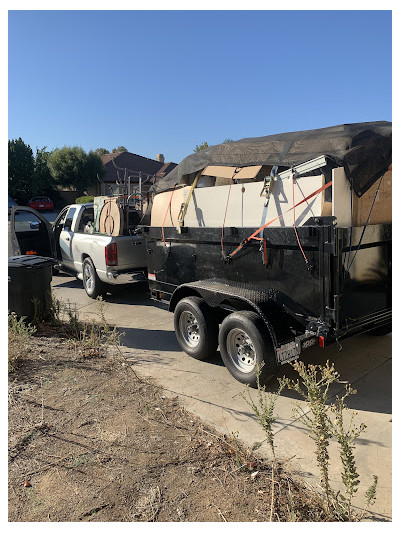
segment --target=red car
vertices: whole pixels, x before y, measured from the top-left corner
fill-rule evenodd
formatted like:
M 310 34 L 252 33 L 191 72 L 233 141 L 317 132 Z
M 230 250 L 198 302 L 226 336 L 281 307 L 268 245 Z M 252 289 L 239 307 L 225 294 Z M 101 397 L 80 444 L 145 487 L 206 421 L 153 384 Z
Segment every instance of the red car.
M 36 197 L 32 198 L 29 202 L 29 207 L 30 207 L 36 210 L 52 210 L 54 209 L 54 205 L 52 200 L 48 197 L 41 196 L 43 197 Z

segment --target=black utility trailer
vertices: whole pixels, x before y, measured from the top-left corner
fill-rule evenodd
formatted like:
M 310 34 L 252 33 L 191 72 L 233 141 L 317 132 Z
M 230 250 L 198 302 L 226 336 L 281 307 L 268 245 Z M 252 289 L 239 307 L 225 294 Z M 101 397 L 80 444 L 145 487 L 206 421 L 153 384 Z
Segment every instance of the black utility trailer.
M 296 359 L 304 349 L 316 344 L 322 347 L 341 339 L 361 333 L 385 334 L 391 332 L 391 224 L 381 224 L 366 227 L 360 248 L 356 251 L 363 228 L 353 228 L 352 247 L 350 251 L 350 228 L 338 228 L 331 217 L 320 217 L 296 229 L 309 262 L 307 266 L 299 247 L 292 227 L 265 228 L 262 235 L 267 245 L 267 263 L 263 251 L 258 243 L 250 244 L 229 263 L 221 259 L 221 228 L 186 228 L 180 235 L 175 228 L 164 228 L 164 240 L 160 227 L 145 227 L 149 282 L 152 299 L 166 302 L 175 315 L 175 330 L 181 346 L 192 358 L 205 359 L 219 347 L 224 363 L 235 378 L 242 382 L 255 386 L 257 367 L 263 365 L 260 376 L 263 381 L 274 375 L 279 365 Z M 235 249 L 252 231 L 248 228 L 226 228 L 225 233 L 225 248 Z M 356 252 L 351 269 L 347 268 Z
M 375 122 L 336 126 L 328 128 L 248 139 L 215 146 L 187 157 L 167 176 L 153 186 L 154 195 L 172 190 L 165 216 L 156 210 L 141 226 L 146 239 L 148 276 L 152 299 L 166 303 L 174 314 L 177 339 L 185 352 L 198 359 L 205 359 L 219 348 L 224 362 L 231 374 L 241 382 L 256 386 L 259 369 L 261 382 L 265 382 L 275 374 L 280 365 L 298 358 L 302 350 L 316 344 L 321 347 L 359 333 L 385 334 L 391 332 L 391 223 L 371 224 L 370 216 L 384 175 L 391 163 L 391 123 Z M 339 167 L 348 191 L 341 205 L 348 215 L 346 224 L 332 216 L 311 216 L 301 225 L 272 225 L 275 219 L 259 228 L 242 221 L 241 227 L 229 227 L 225 222 L 232 182 L 241 169 L 259 164 L 264 182 L 260 190 L 268 203 L 273 182 L 290 178 L 293 182 L 293 208 L 324 190 L 325 202 L 335 202 L 339 205 L 337 189 L 333 200 L 332 184 L 338 184 Z M 206 203 L 214 205 L 223 221 L 222 228 L 205 223 L 196 199 L 193 200 L 197 218 L 185 227 L 184 221 L 190 199 L 201 175 L 218 176 L 224 164 L 234 169 L 226 195 L 226 206 L 213 203 L 213 188 L 207 189 Z M 380 179 L 367 220 L 360 225 L 354 225 L 353 198 L 362 196 Z M 294 184 L 300 168 L 305 180 L 310 176 L 321 176 L 324 185 L 295 205 Z M 174 223 L 171 202 L 175 188 L 186 187 L 191 189 Z M 167 214 L 172 222 L 165 226 Z M 277 195 L 273 200 L 280 209 Z

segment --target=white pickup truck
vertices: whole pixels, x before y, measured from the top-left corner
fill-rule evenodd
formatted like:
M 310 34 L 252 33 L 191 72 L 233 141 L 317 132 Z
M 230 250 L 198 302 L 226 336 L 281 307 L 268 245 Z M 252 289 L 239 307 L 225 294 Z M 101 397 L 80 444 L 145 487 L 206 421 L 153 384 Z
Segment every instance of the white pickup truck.
M 145 245 L 143 238 L 133 233 L 119 236 L 111 236 L 93 232 L 94 216 L 94 204 L 73 204 L 62 209 L 55 221 L 51 224 L 39 213 L 33 209 L 23 206 L 13 206 L 10 218 L 11 228 L 12 250 L 13 255 L 27 255 L 34 254 L 46 257 L 53 257 L 57 262 L 56 269 L 72 274 L 83 281 L 83 285 L 89 297 L 94 298 L 100 295 L 104 295 L 111 286 L 134 283 L 147 280 L 147 275 Z

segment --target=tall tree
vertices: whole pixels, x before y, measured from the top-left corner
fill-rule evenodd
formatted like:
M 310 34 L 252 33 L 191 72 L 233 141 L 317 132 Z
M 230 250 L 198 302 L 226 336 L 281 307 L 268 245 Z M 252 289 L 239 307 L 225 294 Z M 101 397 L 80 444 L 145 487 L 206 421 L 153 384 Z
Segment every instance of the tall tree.
M 97 175 L 101 180 L 105 175 L 105 169 L 102 161 L 99 155 L 93 151 L 89 151 L 86 156 L 86 160 L 85 165 L 83 171 L 83 177 L 87 184 L 88 185 L 97 182 Z
M 50 152 L 46 151 L 46 146 L 40 149 L 36 148 L 36 153 L 32 183 L 32 189 L 33 195 L 47 195 L 51 196 L 53 191 L 53 187 L 55 183 L 51 175 L 50 170 L 48 166 L 48 159 Z
M 104 148 L 97 148 L 94 152 L 100 156 L 103 155 L 111 153 L 108 151 L 110 150 L 108 150 Z
M 112 151 L 112 153 L 125 152 L 127 152 L 128 151 L 126 147 L 122 146 L 118 146 L 117 148 L 113 148 Z
M 32 195 L 32 179 L 34 171 L 34 159 L 31 147 L 23 142 L 22 138 L 18 138 L 20 139 L 8 141 L 8 194 L 21 204 L 26 204 Z
M 194 150 L 195 153 L 205 149 L 209 147 L 208 143 L 206 141 L 201 144 L 196 146 Z
M 49 155 L 48 164 L 52 176 L 58 185 L 67 186 L 71 186 L 78 190 L 83 190 L 91 184 L 96 182 L 97 173 L 101 179 L 105 173 L 103 165 L 99 155 L 92 151 L 88 154 L 80 147 L 76 146 L 74 147 L 64 147 L 60 149 L 56 149 Z

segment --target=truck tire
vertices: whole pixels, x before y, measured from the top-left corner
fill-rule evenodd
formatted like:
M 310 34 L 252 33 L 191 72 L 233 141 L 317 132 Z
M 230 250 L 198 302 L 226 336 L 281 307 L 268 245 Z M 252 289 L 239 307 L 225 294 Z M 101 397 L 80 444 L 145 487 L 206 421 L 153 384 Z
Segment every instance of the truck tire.
M 264 385 L 274 377 L 277 372 L 278 366 L 276 360 L 274 347 L 270 335 L 264 322 L 258 314 L 252 311 L 240 311 L 232 313 L 225 318 L 221 325 L 219 336 L 219 343 L 221 355 L 225 366 L 235 379 L 252 387 L 257 388 L 257 375 L 259 372 L 259 379 L 260 385 Z
M 100 280 L 98 276 L 94 265 L 92 261 L 89 257 L 86 257 L 83 263 L 82 269 L 83 279 L 83 286 L 86 292 L 89 297 L 95 299 L 99 296 L 104 296 L 107 291 L 107 286 Z
M 203 360 L 216 353 L 218 345 L 218 323 L 211 308 L 199 297 L 192 296 L 181 299 L 176 306 L 174 313 L 174 326 L 177 339 L 181 347 L 187 354 L 196 359 Z

